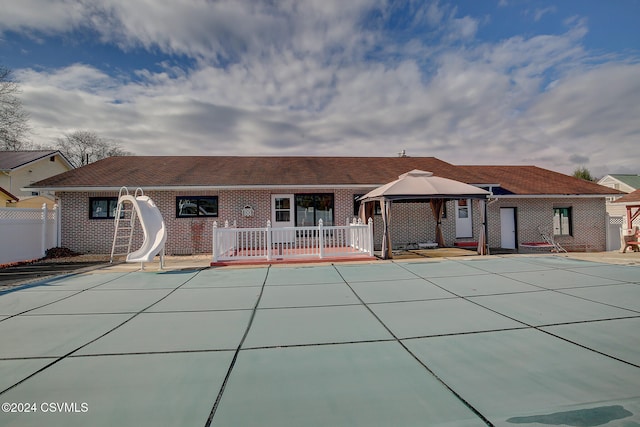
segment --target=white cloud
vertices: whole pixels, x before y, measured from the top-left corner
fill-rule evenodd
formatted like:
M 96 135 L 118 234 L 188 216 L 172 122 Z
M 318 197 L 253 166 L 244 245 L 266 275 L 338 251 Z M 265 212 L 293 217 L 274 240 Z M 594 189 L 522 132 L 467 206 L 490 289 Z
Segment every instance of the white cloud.
M 465 17 L 457 19 L 453 19 L 450 24 L 452 30 L 451 34 L 452 38 L 470 39 L 474 37 L 478 29 L 478 21 L 466 15 Z
M 377 0 L 256 3 L 252 1 L 183 1 L 178 9 L 167 0 L 109 0 L 68 14 L 34 15 L 12 29 L 31 27 L 59 32 L 90 22 L 106 43 L 117 43 L 125 49 L 137 47 L 191 56 L 198 60 L 190 70 L 177 67 L 175 62 L 163 63 L 160 71 L 138 69 L 134 78 L 110 75 L 96 68 L 78 63 L 54 70 L 18 70 L 26 109 L 31 113 L 35 142 L 43 144 L 73 129 L 92 129 L 104 136 L 121 140 L 128 150 L 141 154 L 275 154 L 392 155 L 405 148 L 409 155 L 432 155 L 457 164 L 527 163 L 571 173 L 577 162 L 586 161 L 594 174 L 637 170 L 636 159 L 629 155 L 639 138 L 639 65 L 613 60 L 598 66 L 589 63 L 589 54 L 581 44 L 588 27 L 584 19 L 571 18 L 567 32 L 559 35 L 516 36 L 494 44 L 475 41 L 480 23 L 469 16 L 457 17 L 457 10 L 443 2 L 413 3 L 411 29 L 428 28 L 428 37 L 409 36 L 391 40 L 380 23 L 365 25 L 365 17 L 379 12 L 380 19 L 388 19 L 398 4 L 386 5 Z M 16 6 L 12 16 L 20 16 L 21 6 Z M 0 16 L 1 29 L 10 24 Z
M 2 13 L 0 13 L 0 33 L 8 30 L 24 32 L 28 35 L 34 35 L 36 29 L 38 33 L 52 33 L 65 32 L 72 29 L 83 22 L 86 11 L 82 3 L 72 0 L 22 0 L 18 1 L 7 1 L 2 3 Z
M 540 21 L 545 14 L 553 14 L 557 12 L 557 10 L 556 6 L 548 6 L 550 7 L 542 8 L 536 8 L 533 12 L 533 17 L 535 22 L 536 22 Z
M 637 152 L 637 143 L 640 136 L 640 122 L 635 118 L 640 117 L 640 82 L 637 78 L 640 72 L 640 64 L 626 64 L 622 63 L 601 66 L 578 74 L 573 74 L 562 80 L 551 90 L 541 96 L 528 113 L 529 119 L 545 132 L 551 141 L 569 141 L 563 148 L 568 158 L 576 154 L 586 156 L 598 169 L 598 174 L 605 173 L 606 166 L 637 171 L 637 156 L 631 154 Z M 609 161 L 613 156 L 618 157 L 618 163 L 613 165 Z

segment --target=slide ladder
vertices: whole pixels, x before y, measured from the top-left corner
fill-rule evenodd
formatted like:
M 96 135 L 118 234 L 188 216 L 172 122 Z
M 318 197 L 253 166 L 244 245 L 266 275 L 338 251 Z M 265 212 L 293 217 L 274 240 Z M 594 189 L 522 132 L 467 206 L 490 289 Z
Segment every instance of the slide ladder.
M 137 213 L 131 203 L 126 203 L 122 196 L 130 194 L 126 187 L 122 187 L 119 193 L 117 207 L 115 215 L 115 230 L 111 253 L 110 262 L 113 263 L 114 257 L 129 255 L 135 228 Z M 139 190 L 142 192 L 142 189 L 136 189 L 136 195 Z
M 126 187 L 122 187 L 119 192 L 117 206 L 115 214 L 115 227 L 110 262 L 113 263 L 114 258 L 120 256 L 126 256 L 126 262 L 140 262 L 143 270 L 145 262 L 151 262 L 156 255 L 160 255 L 160 269 L 164 264 L 164 247 L 166 239 L 166 228 L 160 211 L 151 199 L 144 195 L 142 188 L 137 188 L 132 197 Z M 144 235 L 143 243 L 140 249 L 130 252 L 136 227 L 139 222 Z

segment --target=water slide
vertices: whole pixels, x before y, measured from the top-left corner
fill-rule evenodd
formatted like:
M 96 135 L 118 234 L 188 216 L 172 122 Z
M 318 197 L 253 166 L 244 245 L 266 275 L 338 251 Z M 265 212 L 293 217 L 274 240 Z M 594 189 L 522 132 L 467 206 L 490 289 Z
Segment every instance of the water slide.
M 137 250 L 128 254 L 126 258 L 126 262 L 149 262 L 153 261 L 154 257 L 159 254 L 163 256 L 167 234 L 165 224 L 162 216 L 158 208 L 155 204 L 148 196 L 141 195 L 135 196 L 127 195 L 123 195 L 119 197 L 121 201 L 127 201 L 131 203 L 136 211 L 138 219 L 141 225 L 144 234 L 142 246 Z

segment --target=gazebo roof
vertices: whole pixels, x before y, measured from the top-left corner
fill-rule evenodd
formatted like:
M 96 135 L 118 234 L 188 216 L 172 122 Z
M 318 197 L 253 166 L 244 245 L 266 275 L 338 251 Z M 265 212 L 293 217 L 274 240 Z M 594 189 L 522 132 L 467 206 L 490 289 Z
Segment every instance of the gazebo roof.
M 463 199 L 470 198 L 486 198 L 490 193 L 485 190 L 475 186 L 451 179 L 436 176 L 431 172 L 414 169 L 414 170 L 400 175 L 398 179 L 375 189 L 360 198 L 362 201 L 384 199 L 391 200 L 457 198 Z

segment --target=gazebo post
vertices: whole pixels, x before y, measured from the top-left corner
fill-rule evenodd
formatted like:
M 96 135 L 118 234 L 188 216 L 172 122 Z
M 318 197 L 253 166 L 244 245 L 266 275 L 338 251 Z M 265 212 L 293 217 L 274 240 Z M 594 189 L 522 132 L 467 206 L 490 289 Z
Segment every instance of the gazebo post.
M 390 222 L 391 204 L 392 202 L 386 198 L 382 198 L 380 201 L 383 223 L 383 238 L 381 251 L 382 259 L 391 259 L 393 258 L 390 228 L 389 224 Z

